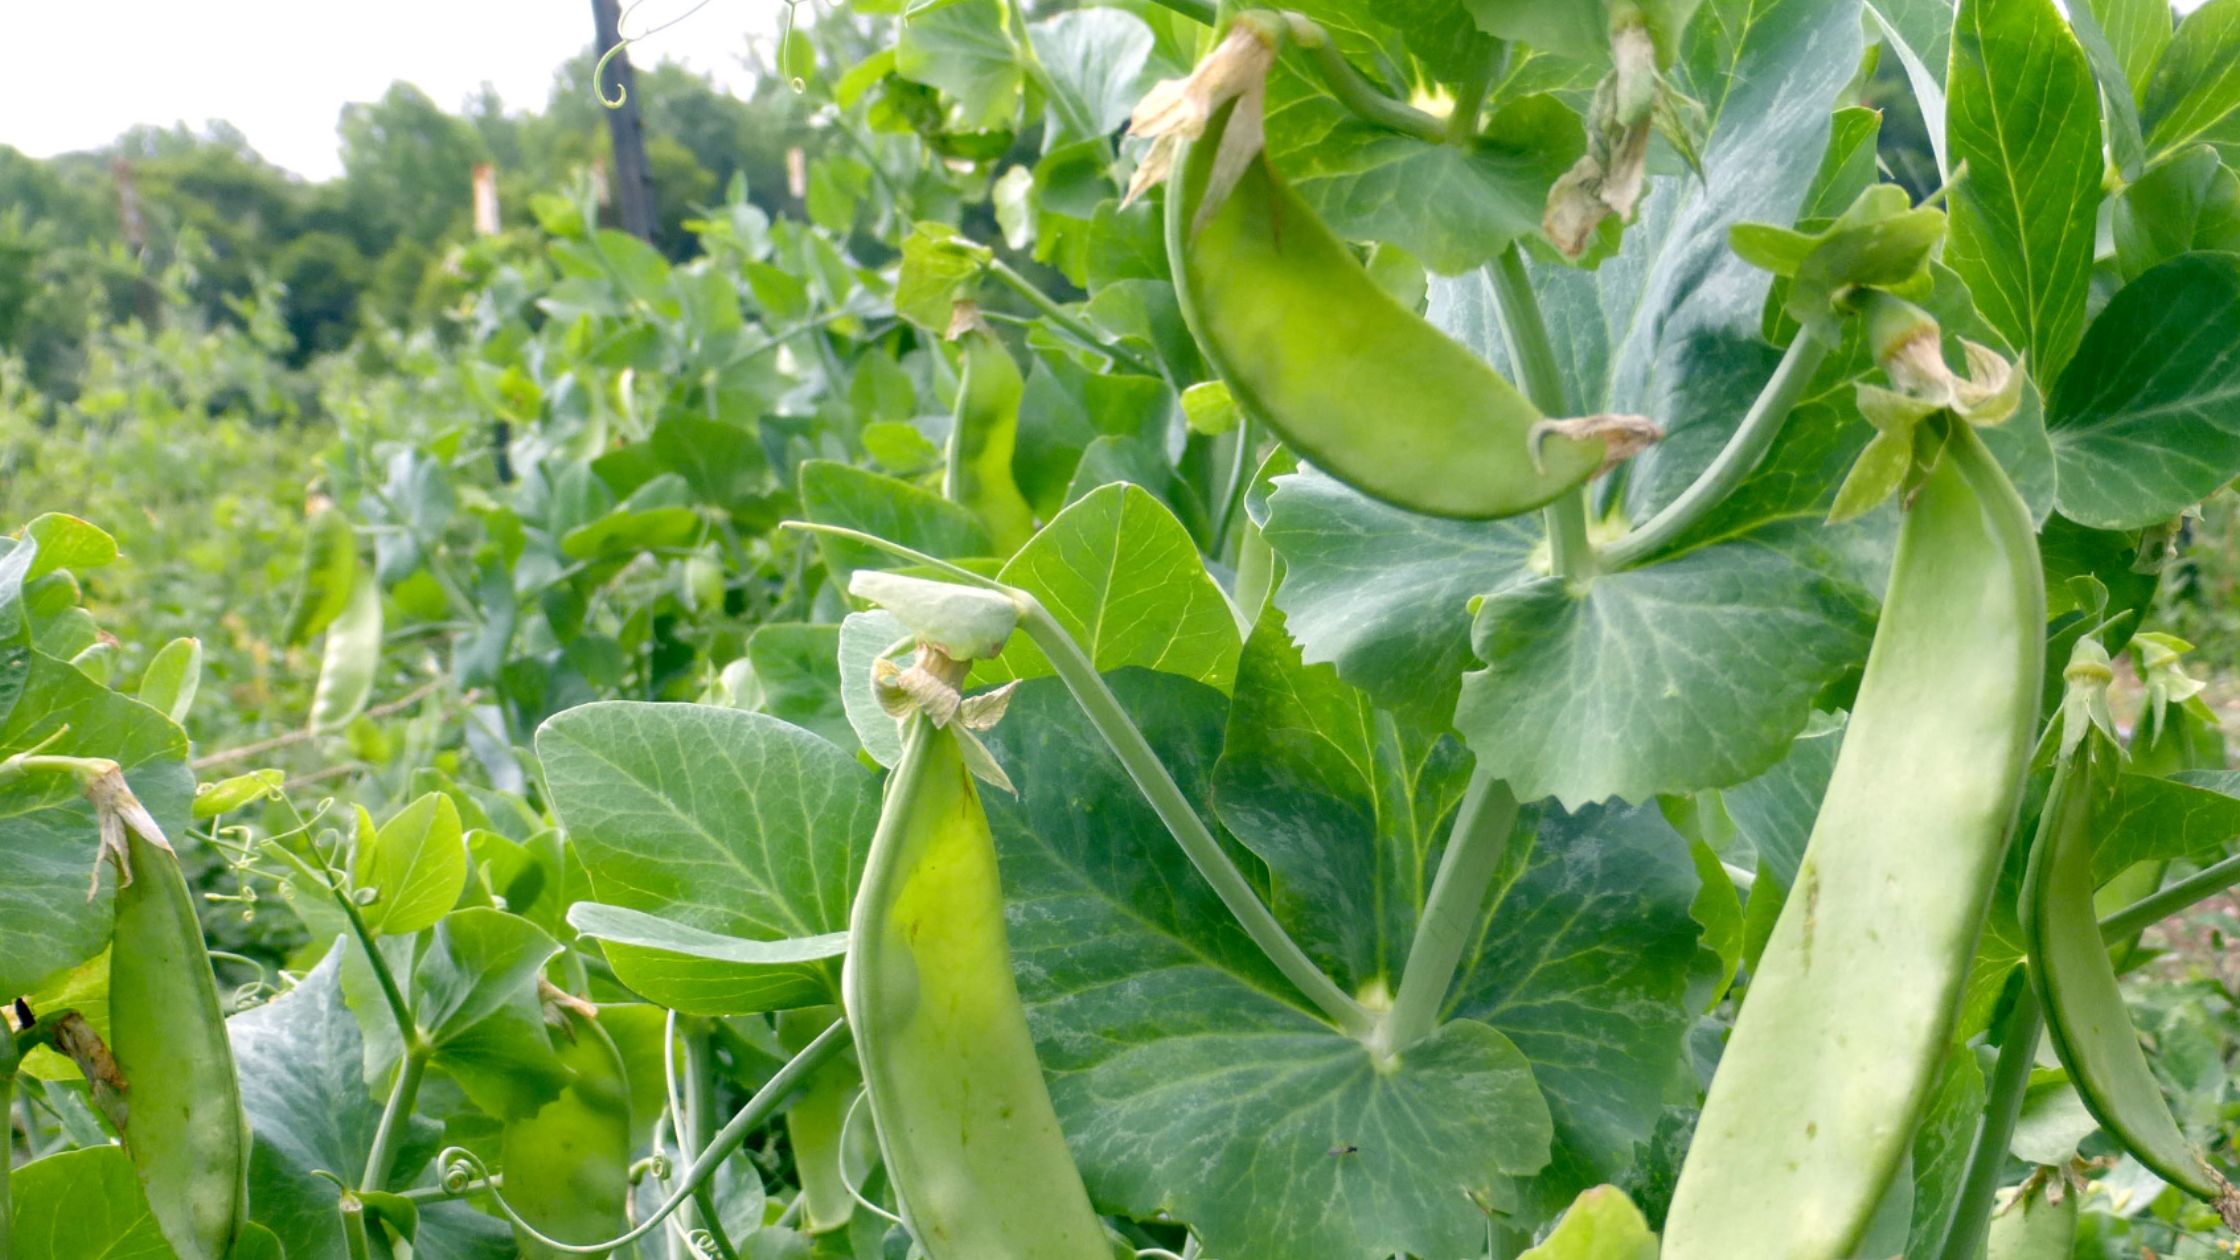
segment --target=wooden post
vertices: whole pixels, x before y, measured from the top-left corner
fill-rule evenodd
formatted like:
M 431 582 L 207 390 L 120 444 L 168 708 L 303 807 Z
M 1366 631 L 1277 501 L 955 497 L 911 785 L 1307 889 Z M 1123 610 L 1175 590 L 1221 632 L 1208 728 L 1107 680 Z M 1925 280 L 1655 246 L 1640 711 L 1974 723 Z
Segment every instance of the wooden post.
M 621 106 L 607 111 L 615 163 L 615 197 L 623 230 L 644 240 L 652 241 L 656 222 L 654 195 L 632 65 L 626 50 L 615 54 L 594 86 L 604 100 L 612 100 L 617 90 L 625 96 Z M 619 0 L 592 0 L 597 31 L 597 52 L 602 58 L 621 41 Z

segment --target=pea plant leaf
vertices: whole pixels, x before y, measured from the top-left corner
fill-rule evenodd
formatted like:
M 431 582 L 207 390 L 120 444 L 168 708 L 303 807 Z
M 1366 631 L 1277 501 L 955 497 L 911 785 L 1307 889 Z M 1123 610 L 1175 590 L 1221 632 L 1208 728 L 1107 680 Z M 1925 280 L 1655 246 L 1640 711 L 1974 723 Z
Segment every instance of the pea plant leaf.
M 12 1204 L 12 1256 L 20 1260 L 85 1260 L 88 1256 L 114 1260 L 171 1260 L 176 1254 L 164 1239 L 144 1195 L 132 1162 L 120 1145 L 101 1145 L 59 1152 L 24 1164 L 7 1175 Z
M 2151 158 L 2158 159 L 2194 143 L 2213 143 L 2228 163 L 2240 162 L 2240 0 L 2211 0 L 2187 15 L 2157 61 L 2153 75 L 2145 84 L 2144 118 Z
M 1062 102 L 1053 112 L 1072 138 L 1103 137 L 1120 128 L 1155 76 L 1173 70 L 1154 61 L 1154 35 L 1142 19 L 1124 9 L 1090 8 L 1059 13 L 1033 23 L 1028 31 L 1036 56 Z
M 705 936 L 752 942 L 797 941 L 846 930 L 849 902 L 878 813 L 878 783 L 855 759 L 824 739 L 768 716 L 709 706 L 610 702 L 577 707 L 546 722 L 536 740 L 553 806 L 601 904 L 666 920 L 689 938 L 671 941 L 601 923 L 611 959 L 623 981 L 655 1001 L 700 1013 L 761 1011 L 773 992 L 791 1004 L 831 1000 L 837 992 L 838 964 L 829 954 L 807 959 L 711 956 Z M 805 965 L 821 978 L 818 986 L 798 983 Z
M 1000 581 L 1033 593 L 1071 634 L 1101 672 L 1137 665 L 1197 680 L 1227 691 L 1234 677 L 1242 639 L 1227 598 L 1206 571 L 1190 535 L 1168 509 L 1143 488 L 1123 482 L 1105 485 L 1071 504 L 1024 545 L 1001 570 Z M 1044 676 L 1052 671 L 1039 649 L 1022 634 L 1014 635 L 1001 656 L 977 672 L 987 682 Z
M 432 926 L 456 904 L 467 877 L 467 853 L 457 808 L 446 794 L 431 792 L 419 797 L 369 836 L 365 824 L 371 820 L 361 813 L 358 848 L 354 856 L 354 882 L 358 888 L 375 890 L 376 898 L 361 911 L 371 931 L 393 935 L 410 935 Z
M 0 989 L 11 995 L 30 992 L 54 976 L 98 954 L 108 944 L 114 892 L 113 868 L 104 867 L 92 902 L 87 901 L 99 856 L 99 830 L 94 811 L 70 775 L 32 774 L 0 785 L 0 944 Z M 183 847 L 194 788 L 185 734 L 162 713 L 99 684 L 68 663 L 30 651 L 22 696 L 0 724 L 0 759 L 44 743 L 48 754 L 111 758 L 123 766 L 128 783 L 175 845 Z
M 902 77 L 940 89 L 957 102 L 961 130 L 987 130 L 1005 127 L 1015 116 L 1024 75 L 1009 34 L 1007 13 L 1002 0 L 959 0 L 955 3 L 927 7 L 927 11 L 905 20 L 895 51 L 895 68 Z
M 2240 774 L 2227 771 L 2186 771 L 2171 779 L 2126 773 L 2118 781 L 2114 800 L 2097 823 L 2101 833 L 2092 858 L 2095 882 L 2104 882 L 2137 862 L 2201 857 L 2240 833 Z
M 431 1048 L 430 1064 L 448 1073 L 475 1104 L 498 1117 L 536 1109 L 558 1093 L 567 1078 L 546 1037 L 536 983 L 544 966 L 560 949 L 559 943 L 527 919 L 492 908 L 470 907 L 444 916 L 420 950 L 410 978 L 411 1009 L 423 1038 Z M 393 1031 L 369 1047 L 373 1055 L 388 1059 Z
M 2196 251 L 2161 264 L 2118 292 L 2089 330 L 2073 362 L 2054 389 L 2048 425 L 2059 466 L 2057 505 L 2073 521 L 2101 528 L 2135 528 L 2170 519 L 2240 473 L 2240 256 Z
M 1519 1211 L 1564 1122 L 1533 1080 L 1562 1066 L 1517 1051 L 1532 1036 L 1546 1057 L 1581 1058 L 1585 1044 L 1626 1046 L 1643 1076 L 1661 1083 L 1676 1065 L 1683 1017 L 1570 999 L 1574 961 L 1610 993 L 1681 992 L 1696 939 L 1687 910 L 1695 879 L 1683 844 L 1665 830 L 1650 848 L 1620 840 L 1562 838 L 1518 853 L 1462 993 L 1492 1017 L 1456 1021 L 1379 1072 L 1360 1045 L 1312 1017 L 1194 872 L 1061 689 L 1039 679 L 1024 686 L 988 742 L 1021 794 L 988 800 L 1012 910 L 1011 945 L 1054 1100 L 1095 1200 L 1135 1216 L 1163 1210 L 1191 1223 L 1212 1253 L 1362 1260 L 1394 1252 L 1461 1255 L 1484 1242 L 1485 1206 Z M 1226 706 L 1218 691 L 1146 670 L 1123 670 L 1111 682 L 1192 800 L 1215 792 Z M 1578 1132 L 1603 1138 L 1609 1110 L 1627 1112 L 1625 1130 L 1646 1136 L 1657 1112 L 1657 1084 L 1646 1086 L 1647 1113 L 1631 1114 L 1643 1091 L 1627 1086 L 1617 1096 L 1572 1109 Z
M 988 555 L 993 550 L 984 528 L 972 512 L 919 486 L 833 461 L 811 460 L 802 464 L 799 475 L 803 512 L 813 522 L 856 529 L 946 559 Z M 848 575 L 858 568 L 889 568 L 897 564 L 891 556 L 867 545 L 831 536 L 818 536 L 817 546 L 836 582 L 844 587 Z
M 2075 350 L 2083 327 L 2103 166 L 2098 98 L 2093 74 L 2078 43 L 2051 0 L 1962 0 L 1956 18 L 1949 80 L 1948 146 L 1953 164 L 1966 163 L 1970 175 L 1952 192 L 1946 261 L 1966 282 L 1977 307 L 2009 344 L 2026 353 L 2029 369 L 2041 380 L 2053 379 Z

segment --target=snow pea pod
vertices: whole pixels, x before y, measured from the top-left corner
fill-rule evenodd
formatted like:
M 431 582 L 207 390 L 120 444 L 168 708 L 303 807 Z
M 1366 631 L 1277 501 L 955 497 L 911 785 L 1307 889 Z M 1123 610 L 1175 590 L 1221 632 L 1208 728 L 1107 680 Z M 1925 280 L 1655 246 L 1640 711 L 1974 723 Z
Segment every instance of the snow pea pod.
M 192 899 L 177 858 L 153 826 L 115 825 L 107 820 L 140 810 L 116 770 L 113 785 L 99 780 L 89 786 L 119 865 L 110 971 L 110 1050 L 127 1085 L 123 1139 L 162 1235 L 182 1260 L 219 1260 L 231 1250 L 247 1213 L 248 1128 L 216 981 Z M 105 803 L 102 793 L 123 794 Z
M 1522 393 L 1479 358 L 1390 296 L 1314 213 L 1257 154 L 1211 214 L 1201 214 L 1227 129 L 1249 125 L 1237 112 L 1259 108 L 1256 96 L 1223 106 L 1177 161 L 1166 201 L 1166 243 L 1186 324 L 1238 402 L 1318 467 L 1365 493 L 1409 510 L 1447 517 L 1481 519 L 1512 516 L 1544 505 L 1592 475 L 1606 458 L 1604 440 L 1535 430 L 1544 418 Z
M 1858 1242 L 1907 1150 L 1935 1076 L 2016 809 L 2018 790 L 2036 726 L 2045 604 L 2034 527 L 2027 509 L 1970 427 L 1946 419 L 1943 446 L 1905 515 L 1883 608 L 1845 740 L 1802 861 L 1718 1069 L 1670 1209 L 1665 1260 L 1725 1260 L 1744 1255 L 1800 1260 L 1843 1260 Z
M 631 1144 L 629 1091 L 620 1057 L 604 1029 L 571 1007 L 562 1006 L 558 1054 L 572 1076 L 559 1095 L 532 1114 L 507 1120 L 500 1143 L 505 1192 L 514 1209 L 540 1232 L 575 1244 L 615 1235 L 628 1227 L 625 1212 Z M 544 1258 L 562 1255 L 517 1228 L 515 1242 L 522 1256 Z
M 2098 812 L 2113 793 L 2119 752 L 2110 738 L 2097 728 L 2079 725 L 2065 731 L 2025 882 L 2022 927 L 2032 963 L 2028 971 L 2044 1011 L 2049 1037 L 2084 1106 L 2113 1138 L 2162 1179 L 2219 1208 L 2226 1220 L 2240 1229 L 2240 1195 L 2182 1133 L 2151 1070 L 2126 1007 L 2095 910 L 2092 859 Z M 2112 675 L 2105 652 L 2089 639 L 2080 641 L 2066 675 L 2073 702 L 2084 692 L 2084 705 L 2071 704 L 2063 719 L 2095 705 L 2105 712 L 2104 694 Z
M 970 311 L 961 311 L 956 340 L 960 350 L 959 381 L 948 448 L 944 485 L 945 496 L 971 510 L 985 525 L 1000 555 L 1010 555 L 1034 533 L 1034 514 L 1014 480 L 1012 469 L 1024 382 L 1016 363 L 994 334 Z
M 967 761 L 960 719 L 937 725 L 922 707 L 905 717 L 903 754 L 893 773 L 853 910 L 842 990 L 886 1164 L 909 1228 L 929 1260 L 1109 1260 L 1108 1242 L 1066 1146 L 1040 1070 L 1013 977 L 994 844 Z M 954 689 L 964 669 L 921 642 L 919 669 L 932 660 L 931 678 Z
M 858 1075 L 847 1055 L 838 1056 L 815 1071 L 785 1114 L 802 1200 L 802 1231 L 813 1235 L 844 1227 L 852 1217 L 854 1204 L 846 1179 L 844 1162 L 851 1152 L 845 1140 L 847 1112 L 857 1093 Z M 798 1053 L 838 1018 L 838 1012 L 829 1006 L 778 1012 L 775 1026 L 781 1044 L 791 1053 Z M 868 1157 L 868 1150 L 855 1153 L 858 1166 Z

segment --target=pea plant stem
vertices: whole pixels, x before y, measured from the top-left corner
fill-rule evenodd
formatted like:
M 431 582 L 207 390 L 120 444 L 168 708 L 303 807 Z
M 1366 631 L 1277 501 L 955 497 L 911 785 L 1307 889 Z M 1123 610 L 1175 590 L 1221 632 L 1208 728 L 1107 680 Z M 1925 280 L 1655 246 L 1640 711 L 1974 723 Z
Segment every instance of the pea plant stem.
M 1022 609 L 1021 626 L 1050 661 L 1052 667 L 1178 844 L 1239 923 L 1272 963 L 1342 1031 L 1359 1039 L 1374 1035 L 1377 1020 L 1322 972 L 1287 933 L 1211 833 L 1088 658 L 1051 614 L 1029 593 L 1013 589 L 1007 592 Z
M 1804 393 L 1828 353 L 1826 344 L 1807 331 L 1799 331 L 1742 421 L 1710 465 L 1675 499 L 1607 548 L 1603 558 L 1610 569 L 1628 568 L 1669 545 L 1718 505 L 1760 464 L 1786 419 Z
M 9 1260 L 13 1253 L 11 1240 L 12 1206 L 8 1184 L 12 1175 L 14 1144 L 11 1131 L 6 1141 L 0 1141 L 0 1260 Z M 13 1037 L 0 1037 L 0 1128 L 12 1125 L 18 1060 Z M 37 1131 L 33 1129 L 26 1135 L 35 1137 Z
M 2101 920 L 2103 938 L 2112 941 L 2122 940 L 2204 899 L 2240 883 L 2240 855 L 2216 863 L 2191 876 L 2170 885 Z
M 2006 1023 L 1984 1112 L 1937 1260 L 1978 1260 L 1982 1255 L 1995 1193 L 2030 1077 L 2042 1028 L 2042 1014 L 2032 986 L 2023 983 Z
M 1507 351 L 1520 385 L 1529 400 L 1544 416 L 1561 417 L 1571 410 L 1563 387 L 1561 369 L 1519 248 L 1513 244 L 1496 259 L 1490 270 L 1497 317 Z M 1588 532 L 1585 487 L 1569 489 L 1543 509 L 1543 521 L 1550 549 L 1550 571 L 1573 584 L 1592 579 L 1598 563 Z
M 1163 374 L 1153 365 L 1123 346 L 1107 341 L 1086 323 L 1001 259 L 992 259 L 989 263 L 989 272 L 1024 299 L 1028 304 L 1091 352 L 1099 354 L 1137 374 L 1159 377 Z
M 1384 1017 L 1378 1048 L 1388 1057 L 1400 1053 L 1436 1028 L 1441 1007 L 1484 910 L 1486 896 L 1505 853 L 1506 842 L 1518 815 L 1518 803 L 1507 785 L 1479 768 L 1471 776 L 1412 941 L 1394 1003 Z
M 413 1113 L 419 1087 L 427 1065 L 427 1052 L 423 1047 L 415 1045 L 408 1048 L 400 1064 L 368 1154 L 361 1189 L 371 1192 L 385 1191 L 398 1145 Z

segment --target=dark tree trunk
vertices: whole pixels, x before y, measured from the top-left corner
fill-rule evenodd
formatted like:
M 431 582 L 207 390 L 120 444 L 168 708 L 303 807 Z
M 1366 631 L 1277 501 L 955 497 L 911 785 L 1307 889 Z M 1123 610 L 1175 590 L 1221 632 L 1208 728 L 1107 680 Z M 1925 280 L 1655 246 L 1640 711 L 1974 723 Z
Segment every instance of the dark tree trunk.
M 617 89 L 625 96 L 620 107 L 607 111 L 615 163 L 612 190 L 622 229 L 650 243 L 654 237 L 656 223 L 654 193 L 632 67 L 626 50 L 615 55 L 595 85 L 603 99 L 612 100 Z M 602 57 L 622 40 L 619 31 L 620 11 L 618 0 L 592 0 L 597 31 L 597 50 Z

